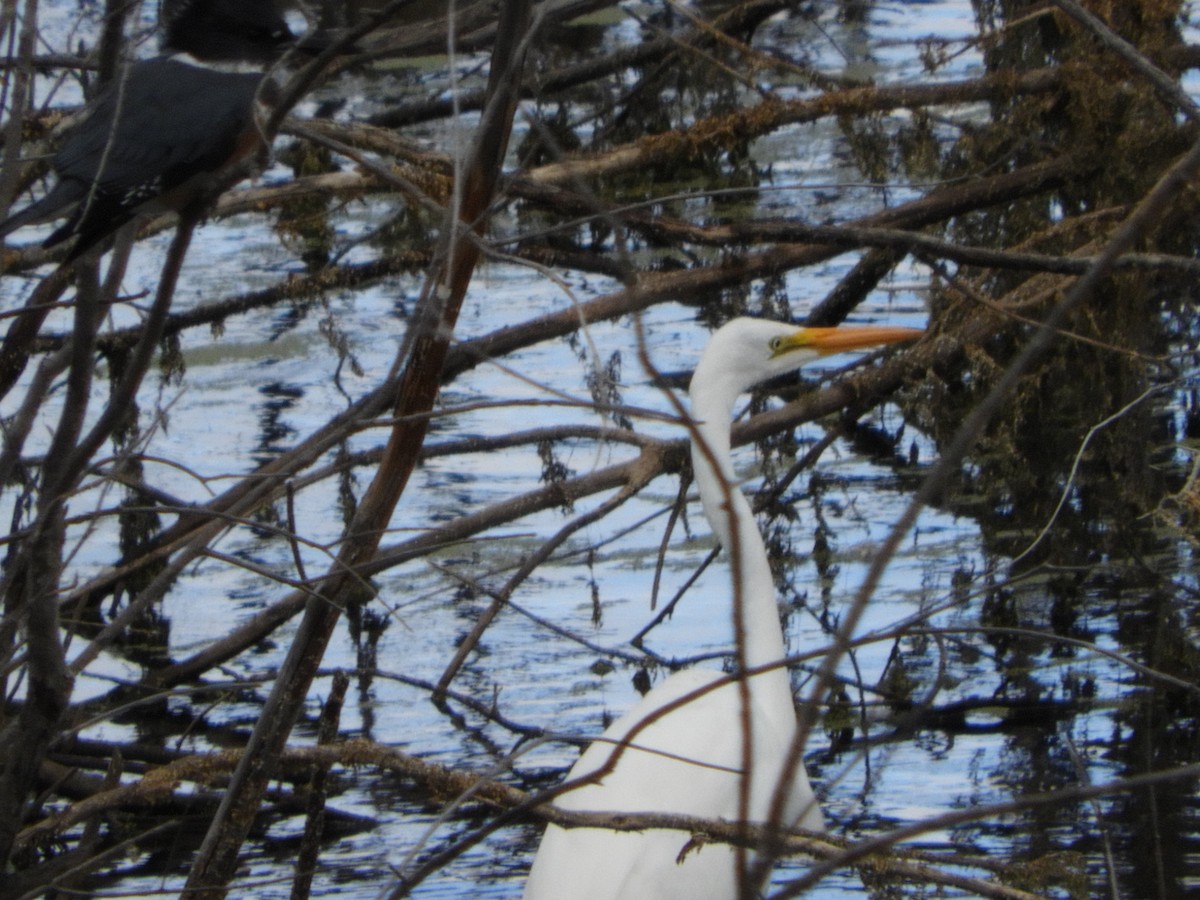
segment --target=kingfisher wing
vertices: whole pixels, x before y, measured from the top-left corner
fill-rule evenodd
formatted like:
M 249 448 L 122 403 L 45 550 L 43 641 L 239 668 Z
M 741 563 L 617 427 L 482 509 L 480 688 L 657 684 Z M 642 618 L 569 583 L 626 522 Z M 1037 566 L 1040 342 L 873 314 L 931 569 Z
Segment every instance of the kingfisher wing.
M 244 133 L 254 126 L 254 100 L 262 75 L 220 72 L 166 57 L 131 64 L 92 104 L 84 119 L 68 136 L 53 162 L 60 179 L 79 183 L 111 197 L 143 201 L 184 182 L 196 174 L 219 170 L 234 154 Z
M 192 183 L 202 190 L 201 183 L 249 148 L 260 146 L 254 114 L 255 100 L 262 77 L 259 73 L 224 73 L 166 57 L 132 64 L 89 107 L 83 120 L 69 134 L 52 163 L 59 179 L 52 193 L 67 199 L 62 211 L 73 208 L 67 221 L 45 240 L 46 247 L 78 235 L 72 256 L 77 256 L 171 192 Z M 186 196 L 175 197 L 177 204 L 191 202 Z

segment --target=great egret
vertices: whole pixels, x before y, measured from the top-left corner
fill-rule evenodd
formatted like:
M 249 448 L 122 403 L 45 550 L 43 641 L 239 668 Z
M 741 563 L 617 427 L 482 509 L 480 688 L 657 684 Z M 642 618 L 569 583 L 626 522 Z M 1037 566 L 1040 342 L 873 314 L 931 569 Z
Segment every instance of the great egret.
M 689 670 L 673 674 L 606 730 L 603 739 L 593 742 L 569 772 L 571 782 L 599 772 L 618 753 L 613 769 L 597 780 L 565 792 L 554 801 L 559 808 L 577 811 L 670 813 L 755 822 L 766 822 L 796 729 L 794 701 L 787 669 L 779 664 L 786 654 L 767 554 L 748 501 L 737 488 L 731 460 L 730 418 L 738 396 L 765 379 L 796 369 L 821 355 L 911 339 L 922 332 L 900 327 L 808 328 L 740 317 L 716 331 L 704 352 L 691 380 L 692 458 L 700 499 L 711 528 L 732 559 L 735 595 L 741 605 L 743 662 L 747 671 L 765 670 L 739 682 L 715 671 Z M 525 900 L 670 900 L 738 897 L 736 851 L 721 843 L 685 849 L 690 837 L 679 830 L 618 831 L 596 828 L 547 828 L 525 887 Z M 791 780 L 781 824 L 820 830 L 824 820 L 802 765 Z M 743 814 L 742 779 L 747 779 Z

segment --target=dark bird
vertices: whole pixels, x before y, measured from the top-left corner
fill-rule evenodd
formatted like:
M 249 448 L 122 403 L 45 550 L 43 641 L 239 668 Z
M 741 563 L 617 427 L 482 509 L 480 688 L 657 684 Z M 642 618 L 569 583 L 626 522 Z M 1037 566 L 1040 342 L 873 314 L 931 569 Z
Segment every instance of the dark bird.
M 66 218 L 42 245 L 48 248 L 76 237 L 67 259 L 74 260 L 140 215 L 183 211 L 212 201 L 226 183 L 234 166 L 256 155 L 265 160 L 267 149 L 256 107 L 271 100 L 276 88 L 263 74 L 296 40 L 272 0 L 163 0 L 160 19 L 164 34 L 161 55 L 128 65 L 90 102 L 67 132 L 50 165 L 58 179 L 45 196 L 0 223 L 0 239 L 24 225 Z

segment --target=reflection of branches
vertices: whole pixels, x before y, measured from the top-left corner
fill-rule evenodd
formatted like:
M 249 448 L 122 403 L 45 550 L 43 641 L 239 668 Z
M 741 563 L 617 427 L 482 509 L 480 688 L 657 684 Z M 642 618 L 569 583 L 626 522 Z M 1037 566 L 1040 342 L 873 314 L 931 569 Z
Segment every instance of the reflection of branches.
M 931 831 L 951 828 L 968 822 L 985 820 L 1037 807 L 1123 794 L 1145 787 L 1192 780 L 1200 776 L 1200 765 L 1190 765 L 1116 780 L 1111 782 L 1065 788 L 1051 792 L 1024 796 L 1019 800 L 998 804 L 974 806 L 970 809 L 936 816 L 853 845 L 835 860 L 817 862 L 802 876 L 772 896 L 780 899 L 801 896 L 837 868 L 869 857 L 876 852 Z
M 7 761 L 0 772 L 0 861 L 9 859 L 21 810 L 41 762 L 55 736 L 72 694 L 73 676 L 66 663 L 64 645 L 61 638 L 57 594 L 63 565 L 64 517 L 66 502 L 86 473 L 89 461 L 104 443 L 113 438 L 125 421 L 159 338 L 198 216 L 194 212 L 184 215 L 165 262 L 154 301 L 143 334 L 131 353 L 130 366 L 114 384 L 107 403 L 92 423 L 87 423 L 93 377 L 95 338 L 107 300 L 102 295 L 95 258 L 84 258 L 75 269 L 77 291 L 73 334 L 64 403 L 43 464 L 35 512 L 28 536 L 15 547 L 2 581 L 6 611 L 19 613 L 24 620 L 26 697 L 18 716 L 6 724 L 0 735 L 9 748 Z
M 436 263 L 428 275 L 418 313 L 392 366 L 400 378 L 395 424 L 377 473 L 350 522 L 337 561 L 315 599 L 308 602 L 304 618 L 225 797 L 190 872 L 187 886 L 199 897 L 220 900 L 237 868 L 240 850 L 305 699 L 339 615 L 347 605 L 363 602 L 356 579 L 346 576 L 372 555 L 417 461 L 427 422 L 425 415 L 433 406 L 451 335 L 479 256 L 475 243 L 458 239 L 460 224 L 472 230 L 483 227 L 503 163 L 525 59 L 531 7 L 530 0 L 508 0 L 501 7 L 489 81 L 489 97 L 466 164 Z
M 1066 295 L 1048 314 L 1039 328 L 993 386 L 985 399 L 976 405 L 926 477 L 922 485 L 874 559 L 839 632 L 839 650 L 827 657 L 813 692 L 814 701 L 823 693 L 842 654 L 845 643 L 854 632 L 866 606 L 874 594 L 884 571 L 895 555 L 901 542 L 912 528 L 921 509 L 943 491 L 969 450 L 1022 375 L 1052 345 L 1058 329 L 1069 313 L 1090 296 L 1102 279 L 1106 278 L 1115 260 L 1139 239 L 1170 206 L 1184 186 L 1200 169 L 1200 142 L 1167 172 L 1125 221 L 1084 276 L 1072 285 Z M 801 728 L 801 737 L 806 738 L 811 724 L 811 717 L 807 728 Z M 802 749 L 804 742 L 798 737 L 796 744 Z
M 657 474 L 651 459 L 630 470 L 630 477 L 615 495 L 587 513 L 579 516 L 563 527 L 524 560 L 510 579 L 500 589 L 487 591 L 493 601 L 478 619 L 470 632 L 460 644 L 439 680 L 439 689 L 445 688 L 452 681 L 468 655 L 474 651 L 481 636 L 520 585 L 572 535 L 592 524 L 603 519 L 637 493 Z M 559 483 L 548 485 L 552 490 L 558 487 Z
M 1102 429 L 1122 418 L 1135 407 L 1151 397 L 1166 390 L 1168 386 L 1156 385 L 1149 388 L 1120 409 L 1091 426 L 1073 457 L 1070 470 L 1056 505 L 1046 522 L 1027 547 L 1011 560 L 1014 565 L 1027 557 L 1050 532 L 1059 515 L 1071 496 L 1078 471 L 1091 441 Z
M 561 810 L 549 805 L 538 805 L 537 798 L 505 784 L 423 760 L 390 747 L 365 740 L 353 740 L 285 750 L 281 757 L 281 778 L 306 777 L 311 768 L 337 766 L 392 772 L 417 784 L 433 796 L 470 796 L 474 801 L 500 810 L 516 810 L 564 828 L 581 827 L 634 831 L 656 828 L 680 831 L 680 846 L 697 849 L 705 842 L 740 842 L 752 848 L 762 839 L 758 829 L 741 824 L 681 815 L 593 813 Z M 837 839 L 796 834 L 780 836 L 786 853 L 819 859 L 808 873 L 772 896 L 797 896 L 827 873 L 852 865 L 921 883 L 954 887 L 984 897 L 1027 898 L 1038 896 L 991 881 L 986 882 L 940 867 L 993 869 L 993 862 L 956 854 L 949 858 L 921 851 L 893 852 L 894 845 L 920 835 L 924 829 L 941 830 L 972 822 L 986 821 L 1043 804 L 1081 801 L 1110 796 L 1149 786 L 1197 778 L 1200 766 L 1187 766 L 1114 782 L 1074 787 L 1002 804 L 982 805 L 940 816 L 936 820 L 889 832 L 874 840 L 851 844 Z M 160 767 L 136 781 L 100 791 L 22 830 L 19 840 L 25 846 L 40 843 L 85 822 L 110 813 L 157 807 L 170 809 L 181 804 L 181 784 L 220 785 L 238 761 L 239 750 L 217 754 L 188 755 Z
M 985 106 L 1027 102 L 1047 118 L 1084 101 L 1078 68 L 1047 67 L 923 84 L 852 85 L 792 60 L 793 47 L 774 57 L 768 43 L 742 37 L 783 4 L 765 0 L 735 5 L 717 27 L 695 22 L 671 34 L 574 53 L 563 65 L 556 51 L 540 58 L 537 91 L 602 133 L 607 120 L 636 112 L 630 98 L 694 48 L 703 47 L 704 68 L 754 83 L 752 104 L 671 116 L 656 130 L 555 154 L 548 163 L 511 173 L 464 217 L 468 228 L 497 211 L 495 233 L 454 235 L 454 255 L 533 263 L 524 273 L 543 286 L 557 279 L 572 286 L 550 314 L 515 314 L 476 337 L 451 343 L 448 321 L 436 322 L 447 286 L 461 295 L 469 265 L 441 278 L 449 251 L 428 235 L 453 235 L 443 217 L 454 193 L 469 190 L 449 153 L 417 145 L 394 131 L 343 118 L 282 124 L 282 133 L 333 154 L 341 170 L 238 190 L 222 198 L 213 217 L 247 216 L 258 222 L 295 202 L 353 222 L 328 250 L 329 264 L 294 268 L 261 289 L 204 294 L 190 307 L 170 310 L 170 274 L 144 308 L 142 287 L 117 284 L 124 265 L 73 288 L 70 272 L 58 268 L 0 312 L 0 393 L 5 398 L 0 483 L 13 519 L 1 543 L 7 592 L 0 622 L 0 727 L 20 732 L 40 711 L 48 720 L 24 731 L 22 748 L 53 741 L 52 762 L 98 770 L 123 753 L 126 765 L 111 764 L 123 785 L 72 797 L 61 784 L 47 794 L 62 803 L 63 819 L 29 823 L 17 840 L 23 851 L 52 838 L 81 854 L 105 812 L 152 807 L 174 817 L 184 792 L 173 777 L 221 787 L 239 756 L 149 755 L 128 742 L 97 747 L 91 762 L 70 735 L 171 703 L 207 738 L 235 689 L 264 686 L 268 675 L 236 682 L 217 668 L 232 661 L 257 673 L 276 663 L 252 649 L 272 640 L 292 644 L 288 624 L 310 603 L 342 605 L 365 602 L 379 577 L 401 580 L 408 562 L 433 559 L 452 547 L 482 561 L 443 558 L 422 567 L 446 583 L 467 585 L 499 609 L 506 603 L 519 618 L 521 640 L 560 639 L 610 661 L 670 665 L 716 654 L 614 648 L 559 619 L 558 610 L 535 612 L 515 591 L 540 575 L 553 576 L 548 565 L 622 552 L 647 524 L 670 521 L 657 537 L 656 591 L 686 509 L 686 441 L 660 436 L 676 419 L 651 410 L 575 401 L 560 381 L 532 377 L 521 354 L 658 306 L 671 319 L 671 303 L 716 321 L 714 298 L 732 297 L 758 311 L 760 284 L 806 302 L 813 267 L 848 264 L 837 298 L 815 306 L 816 316 L 840 320 L 909 257 L 934 291 L 937 334 L 903 354 L 823 382 L 801 398 L 741 423 L 734 442 L 744 444 L 849 408 L 868 411 L 918 379 L 934 407 L 942 390 L 968 394 L 983 388 L 962 360 L 992 361 L 1049 316 L 1056 325 L 1070 304 L 1082 304 L 1104 265 L 1181 294 L 1195 275 L 1196 256 L 1185 242 L 1129 242 L 1159 220 L 1173 192 L 1183 203 L 1191 196 L 1183 178 L 1195 154 L 1150 194 L 1144 188 L 1171 163 L 1146 164 L 1140 135 L 1121 132 L 1121 144 L 1144 175 L 1143 193 L 1093 197 L 1083 188 L 1111 170 L 1111 158 L 1093 141 L 1047 134 L 1005 134 L 986 146 Z M 432 272 L 425 303 L 385 326 L 410 331 L 390 370 L 358 385 L 357 398 L 312 410 L 300 438 L 257 468 L 233 456 L 218 476 L 158 448 L 169 408 L 145 431 L 119 441 L 110 460 L 100 451 L 129 417 L 164 338 L 208 343 L 203 330 L 336 296 L 408 293 L 419 273 Z M 899 749 L 911 728 L 951 734 L 1000 731 L 1039 712 L 1050 718 L 1086 712 L 1089 699 L 990 698 L 984 685 L 966 684 L 947 698 L 954 674 L 941 672 L 956 650 L 987 653 L 984 640 L 1019 639 L 1027 647 L 1061 647 L 1094 664 L 1098 658 L 1157 696 L 1194 699 L 1193 680 L 1139 661 L 1139 652 L 1031 629 L 975 626 L 978 595 L 952 594 L 923 604 L 920 615 L 852 635 L 855 618 L 920 505 L 954 486 L 974 434 L 997 408 L 1001 393 L 981 405 L 883 551 L 872 551 L 872 574 L 822 663 L 823 646 L 789 660 L 797 672 L 822 669 L 821 684 L 806 691 L 806 726 L 826 707 L 823 691 L 830 684 L 861 691 L 864 734 L 837 748 L 838 766 L 845 772 L 882 744 Z M 760 159 L 744 167 L 731 156 L 759 138 L 802 143 L 803 123 L 841 124 L 894 111 L 904 127 L 924 115 L 934 122 L 945 166 L 907 172 L 876 188 L 841 168 L 819 185 L 767 174 Z M 550 484 L 535 485 L 536 472 L 509 496 L 465 509 L 448 521 L 414 523 L 390 518 L 398 486 L 416 460 L 468 471 L 485 467 L 503 451 L 550 443 L 560 459 L 576 448 L 601 448 L 605 462 Z M 681 827 L 710 841 L 736 837 L 735 826 L 658 817 L 578 819 L 466 771 L 420 767 L 365 742 L 305 750 L 289 747 L 276 753 L 289 776 L 312 762 L 401 771 L 435 790 L 432 803 L 471 790 L 474 809 L 506 810 L 487 825 L 489 831 L 532 817 L 604 827 Z M 157 615 L 156 603 L 194 603 L 188 568 L 200 562 L 270 589 L 262 607 L 231 623 L 214 627 L 202 643 L 157 647 L 164 658 L 118 681 L 96 662 L 106 656 L 131 660 L 121 642 L 134 639 L 139 620 Z M 431 699 L 439 695 L 436 673 L 469 661 L 439 692 L 481 734 L 493 759 L 508 762 L 492 731 L 514 739 L 548 733 L 549 721 L 518 721 L 512 698 L 539 688 L 492 672 L 476 636 L 435 658 L 429 672 L 375 673 Z M 909 683 L 905 694 L 861 671 L 833 671 L 837 653 L 907 641 L 943 644 L 930 650 L 929 682 Z M 463 401 L 448 390 L 436 408 L 432 396 L 483 365 L 532 388 L 529 398 Z M 1178 83 L 1148 69 L 1139 52 L 1086 25 L 1133 66 L 1133 82 L 1120 70 L 1120 103 L 1136 104 L 1139 79 L 1150 79 L 1155 97 L 1177 102 Z M 445 46 L 443 25 L 375 29 L 363 43 L 364 57 L 383 59 L 403 46 Z M 411 121 L 457 101 L 459 109 L 482 108 L 482 90 L 372 107 L 375 123 Z M 36 122 L 24 107 L 12 111 L 6 131 L 1 193 L 28 179 L 19 156 L 33 157 L 33 134 L 22 148 L 17 129 Z M 124 513 L 162 516 L 165 524 L 124 555 L 108 542 L 109 520 Z M 312 502 L 364 473 L 380 484 L 359 497 L 346 486 L 346 509 L 362 509 L 350 530 Z M 35 65 L 82 65 L 77 59 L 33 55 L 25 33 L 4 90 L 25 90 Z M 38 248 L 7 249 L 2 264 L 11 298 L 23 286 L 15 272 L 32 272 L 57 257 Z M 485 48 L 496 33 L 489 3 L 457 8 L 458 24 Z M 299 679 L 288 669 L 277 677 L 300 701 L 321 654 L 308 626 L 294 645 L 310 654 Z M 102 679 L 107 692 L 65 705 L 58 726 L 49 723 L 72 675 Z M 985 820 L 1028 805 L 985 807 L 915 825 L 900 834 Z M 489 544 L 532 531 L 529 556 L 496 563 Z M 458 436 L 449 417 L 478 410 L 508 424 Z M 1111 419 L 1084 422 L 1092 428 L 1074 460 L 1063 459 L 1061 510 L 1093 435 Z M 1036 222 L 1010 240 L 976 220 L 1018 219 L 1037 206 Z M 794 490 L 796 476 L 841 434 L 833 426 L 776 487 Z M 521 520 L 594 498 L 593 510 L 546 527 L 544 514 L 535 527 Z M 1069 323 L 1091 346 L 1112 353 L 1126 336 Z M 912 878 L 972 892 L 1005 890 L 906 869 Z M 417 877 L 427 877 L 470 844 L 436 846 Z M 737 177 L 691 177 L 696 159 L 719 158 Z M 854 189 L 870 199 L 851 211 L 824 207 L 828 195 Z M 1010 370 L 1001 392 L 1052 337 L 1048 326 Z M 1195 65 L 1196 49 L 1163 46 L 1166 66 Z M 429 352 L 413 377 L 401 375 L 419 336 Z M 669 615 L 696 577 L 691 571 L 648 628 Z M 842 847 L 787 845 L 846 865 Z M 396 617 L 418 601 L 387 582 Z M 1070 789 L 1036 798 L 1039 804 L 1072 803 L 1086 796 Z M 665 500 L 647 499 L 659 477 L 680 477 Z M 98 358 L 109 363 L 111 386 L 106 397 L 93 375 Z M 915 479 L 915 466 L 889 458 L 900 472 L 896 491 Z M 1190 133 L 1149 139 L 1182 153 Z M 631 523 L 614 510 L 635 493 L 640 506 Z M 793 82 L 770 89 L 759 73 L 784 71 Z M 544 125 L 536 98 L 525 109 L 534 132 Z M 420 448 L 424 427 L 448 423 L 437 439 Z M 1095 797 L 1151 781 L 1102 784 Z M 585 83 L 601 100 L 560 93 Z M 28 868 L 31 892 L 52 866 Z M 167 218 L 147 224 L 142 237 L 175 225 Z M 982 725 L 974 711 L 986 707 L 1003 713 Z M 206 816 L 216 807 L 216 791 L 202 790 Z M 130 503 L 113 503 L 106 492 L 127 490 Z M 1190 767 L 1166 770 L 1162 777 L 1193 777 Z M 870 716 L 893 712 L 884 726 L 867 725 Z M 101 839 L 96 866 L 115 851 Z M 897 838 L 876 826 L 877 847 Z M 1067 20 L 1039 14 L 1038 29 Z M 639 431 L 608 426 L 625 415 Z M 0 12 L 0 26 L 14 22 L 10 3 Z M 551 17 L 588 4 L 556 4 Z M 1127 351 L 1131 366 L 1153 360 Z M 146 766 L 165 766 L 162 776 L 145 775 Z M 233 725 L 220 737 L 243 742 Z M 796 209 L 794 194 L 805 191 L 806 207 Z

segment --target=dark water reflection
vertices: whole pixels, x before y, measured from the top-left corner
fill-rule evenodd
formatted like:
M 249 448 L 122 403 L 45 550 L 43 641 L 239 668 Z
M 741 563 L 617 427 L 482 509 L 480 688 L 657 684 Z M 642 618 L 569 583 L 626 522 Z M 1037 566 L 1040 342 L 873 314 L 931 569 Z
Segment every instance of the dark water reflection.
M 995 773 L 1019 796 L 1118 777 L 1143 775 L 1197 762 L 1198 656 L 1193 523 L 1185 508 L 1192 457 L 1178 448 L 1186 435 L 1185 401 L 1195 382 L 1194 358 L 1189 351 L 1195 326 L 1192 279 L 1119 275 L 1071 325 L 1050 358 L 1026 376 L 972 457 L 960 489 L 970 498 L 970 514 L 980 526 L 983 549 L 998 571 L 1030 577 L 1026 584 L 990 590 L 980 609 L 981 625 L 1025 629 L 1072 639 L 1072 643 L 991 636 L 996 698 L 1068 705 L 1071 714 L 1007 735 L 1004 767 Z M 1123 896 L 1185 896 L 1197 882 L 1195 779 L 1127 792 L 1098 801 L 1038 808 L 1023 816 L 1018 843 L 1029 857 L 1067 848 L 1088 854 L 1095 892 L 1104 887 L 1102 856 L 1108 852 Z M 1056 28 L 1045 19 L 1037 33 L 999 42 L 985 58 L 992 66 L 1039 65 L 1070 50 L 1060 43 Z M 1016 348 L 1001 342 L 987 348 L 971 368 L 970 389 L 943 395 L 965 413 Z M 1068 200 L 1080 208 L 1102 208 L 1118 200 L 1131 160 L 1117 153 L 1103 166 L 1108 174 Z M 973 231 L 1001 229 L 1006 243 L 1019 241 L 1038 220 L 1006 210 L 1000 215 L 975 219 Z M 1194 254 L 1194 218 L 1179 218 L 1179 231 L 1164 230 L 1159 245 Z M 1100 662 L 1074 641 L 1095 642 L 1147 667 L 1147 672 Z M 932 426 L 939 435 L 953 431 L 953 414 Z M 1083 121 L 1064 115 L 1056 127 L 1081 127 Z M 1181 144 L 1168 143 L 1165 153 L 1180 153 Z M 1019 103 L 1006 116 L 1022 116 Z
M 1190 441 L 1199 431 L 1194 279 L 1166 271 L 1114 276 L 1019 385 L 896 557 L 861 629 L 880 636 L 856 649 L 807 756 L 834 831 L 854 839 L 984 804 L 1030 799 L 1028 807 L 930 830 L 919 846 L 990 858 L 1008 882 L 1057 896 L 1139 896 L 1184 897 L 1200 884 L 1195 778 L 1080 799 L 1042 795 L 1200 763 L 1200 586 L 1194 568 L 1200 520 Z M 1067 220 L 1102 241 L 1106 226 L 1191 139 L 1164 104 L 1132 89 L 1085 101 L 1101 88 L 1081 80 L 1058 108 L 1039 93 L 933 114 L 901 112 L 784 128 L 680 165 L 615 176 L 602 184 L 614 204 L 656 199 L 655 214 L 709 224 L 772 216 L 839 222 L 915 195 L 918 183 L 1022 165 L 1062 146 L 1108 153 L 1091 180 L 956 218 L 949 236 L 967 244 L 1073 254 L 1083 242 L 1051 227 Z M 421 285 L 417 273 L 329 295 L 319 303 L 231 318 L 222 336 L 184 335 L 185 384 L 146 453 L 181 460 L 214 482 L 286 451 L 385 372 Z M 461 706 L 435 710 L 426 690 L 491 600 L 487 594 L 577 510 L 541 511 L 377 575 L 378 600 L 348 614 L 325 663 L 359 672 L 342 718 L 342 736 L 372 738 L 446 765 L 492 773 L 519 746 L 511 782 L 530 789 L 554 783 L 574 758 L 573 747 L 551 743 L 531 749 L 515 733 Z M 1017 321 L 909 382 L 891 406 L 852 426 L 763 512 L 792 650 L 825 646 L 876 553 L 936 457 L 1027 339 L 1032 326 Z M 560 631 L 510 611 L 498 617 L 453 684 L 459 693 L 524 725 L 590 735 L 634 700 L 633 679 L 662 677 L 647 657 L 628 663 L 629 638 L 655 616 L 647 601 L 677 480 L 669 477 L 593 527 L 525 584 L 513 600 Z M 771 20 L 755 41 L 796 61 L 771 87 L 782 97 L 802 96 L 823 79 L 935 80 L 1032 69 L 1071 60 L 1065 25 L 1020 3 L 948 2 L 814 5 Z M 380 430 L 353 435 L 325 461 L 348 468 L 223 538 L 219 550 L 238 565 L 199 559 L 146 624 L 143 647 L 114 651 L 102 676 L 128 678 L 205 644 L 278 599 L 283 589 L 258 571 L 292 572 L 295 552 L 319 572 L 371 473 L 356 456 L 378 449 Z M 650 354 L 661 373 L 687 370 L 712 324 L 740 311 L 798 318 L 876 269 L 890 274 L 867 292 L 858 316 L 952 330 L 982 314 L 977 298 L 1026 289 L 1028 275 L 868 252 L 649 309 L 643 318 Z M 502 360 L 509 370 L 482 364 L 447 385 L 428 440 L 432 448 L 549 425 L 607 424 L 587 399 L 665 411 L 665 398 L 639 366 L 635 331 L 626 320 L 595 325 L 584 340 L 541 342 Z M 331 798 L 337 835 L 323 850 L 319 895 L 376 897 L 393 873 L 483 826 L 488 814 L 471 809 L 446 815 L 410 784 L 372 770 L 339 770 Z M 545 128 L 523 125 L 519 149 L 530 165 L 578 144 L 598 149 L 748 103 L 744 72 L 646 64 L 634 99 L 614 83 L 528 104 Z M 627 447 L 583 438 L 499 451 L 428 454 L 393 522 L 392 543 L 537 488 L 548 475 L 581 474 L 627 458 Z M 292 634 L 284 629 L 222 670 L 231 685 L 128 712 L 93 735 L 194 751 L 241 745 Z M 217 263 L 235 247 L 264 247 L 262 271 L 323 265 L 334 248 L 372 259 L 425 234 L 426 222 L 371 198 L 335 209 L 315 248 L 280 250 L 268 224 L 208 226 L 194 253 L 196 292 L 223 284 Z M 602 250 L 609 264 L 563 270 L 573 298 L 588 299 L 617 289 L 611 255 L 644 271 L 673 271 L 740 256 L 745 247 L 663 246 L 594 220 L 554 235 L 555 248 L 582 256 Z M 492 834 L 421 885 L 419 897 L 518 896 L 538 830 L 524 823 Z M 465 340 L 567 305 L 561 286 L 499 260 L 481 270 L 458 331 Z M 728 626 L 703 600 L 726 589 L 720 560 L 647 643 L 666 660 L 727 649 Z M 125 892 L 177 891 L 213 796 L 198 791 L 196 815 L 167 843 L 108 873 L 101 886 Z M 366 119 L 405 95 L 425 96 L 446 83 L 444 60 L 361 74 L 372 88 L 349 95 L 343 114 Z M 658 32 L 668 13 L 637 5 L 638 21 L 600 12 L 545 55 L 556 63 Z M 246 855 L 255 897 L 285 896 L 303 817 L 292 809 Z M 791 432 L 737 458 L 753 486 L 778 484 L 796 458 L 827 438 L 830 421 Z M 669 542 L 659 603 L 682 587 L 707 556 L 706 530 L 693 506 Z M 974 33 L 978 23 L 1021 22 L 926 73 L 917 38 Z M 1192 202 L 1181 202 L 1147 249 L 1194 258 L 1199 237 Z M 203 502 L 210 485 L 148 465 L 149 478 L 189 502 Z M 822 882 L 813 896 L 863 895 L 861 875 L 849 870 Z M 532 232 L 549 224 L 544 209 L 517 207 L 498 227 Z M 309 742 L 330 680 L 321 678 L 296 739 Z M 698 187 L 763 188 L 762 194 L 660 199 Z M 582 399 L 578 410 L 543 408 L 540 383 Z M 437 146 L 453 143 L 455 125 L 412 126 L 412 135 Z M 81 539 L 81 578 L 113 560 Z M 878 896 L 928 896 L 935 888 L 877 882 Z M 680 430 L 628 412 L 638 432 L 678 438 Z M 308 542 L 298 550 L 279 534 L 293 513 Z M 1178 38 L 1167 14 L 1137 27 Z M 787 861 L 775 883 L 803 875 L 803 863 Z M 796 668 L 798 693 L 809 690 L 811 663 Z M 385 215 L 395 221 L 352 249 Z M 1045 314 L 1031 287 L 1028 317 Z M 109 690 L 99 676 L 80 693 Z

